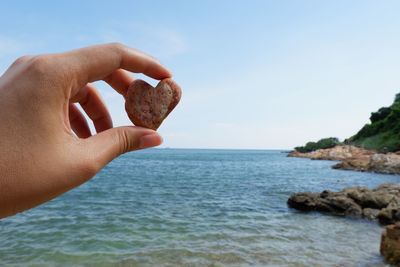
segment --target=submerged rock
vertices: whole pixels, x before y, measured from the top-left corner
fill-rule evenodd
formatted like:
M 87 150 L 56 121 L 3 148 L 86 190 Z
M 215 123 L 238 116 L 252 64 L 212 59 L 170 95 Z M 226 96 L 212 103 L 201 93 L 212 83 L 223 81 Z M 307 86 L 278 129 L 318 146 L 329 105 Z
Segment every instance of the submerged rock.
M 362 217 L 373 220 L 374 219 L 379 219 L 379 222 L 383 224 L 389 224 L 395 222 L 400 221 L 400 185 L 394 184 L 385 184 L 373 189 L 369 189 L 365 187 L 350 187 L 338 192 L 334 192 L 326 190 L 320 193 L 303 192 L 294 194 L 290 196 L 287 202 L 289 207 L 303 211 L 315 211 L 332 213 L 336 215 L 356 217 Z

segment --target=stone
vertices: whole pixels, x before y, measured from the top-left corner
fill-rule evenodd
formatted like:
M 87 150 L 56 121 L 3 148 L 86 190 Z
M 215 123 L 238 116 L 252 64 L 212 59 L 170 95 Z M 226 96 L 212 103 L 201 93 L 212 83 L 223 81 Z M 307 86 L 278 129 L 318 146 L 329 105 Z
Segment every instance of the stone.
M 328 205 L 335 214 L 339 215 L 356 216 L 356 217 L 361 216 L 362 212 L 362 211 L 361 207 L 357 204 L 356 205 L 355 201 L 350 198 L 349 198 L 344 195 L 337 195 L 335 196 L 331 196 L 324 199 L 322 200 L 324 201 L 326 205 Z
M 163 121 L 176 106 L 179 102 L 181 97 L 181 89 L 173 80 L 168 78 L 161 81 L 158 84 L 155 88 L 143 80 L 135 80 L 129 87 L 125 99 L 125 108 L 128 116 L 134 125 L 149 128 L 155 130 L 157 130 Z
M 389 224 L 394 222 L 394 214 L 396 211 L 395 209 L 391 208 L 387 208 L 380 210 L 380 211 L 377 216 L 378 219 L 381 224 Z
M 289 197 L 288 202 L 289 207 L 304 211 L 316 211 L 330 213 L 337 215 L 353 217 L 361 217 L 372 220 L 378 219 L 380 223 L 385 225 L 400 221 L 400 185 L 396 184 L 385 184 L 373 189 L 369 189 L 365 187 L 349 187 L 337 192 L 325 190 L 320 193 L 304 192 L 296 193 Z
M 400 193 L 400 184 L 396 184 L 386 183 L 378 186 L 375 190 L 378 191 L 384 191 L 389 193 L 395 195 Z
M 333 194 L 332 191 L 328 190 L 324 190 L 324 191 L 320 193 L 320 197 L 323 198 L 325 198 L 332 195 Z
M 345 192 L 347 196 L 351 198 L 357 203 L 361 205 L 362 204 L 362 200 L 363 196 L 365 193 L 371 191 L 367 188 L 361 187 L 350 187 L 352 188 L 347 188 L 343 190 Z
M 392 153 L 380 154 L 378 153 L 371 156 L 370 165 L 370 169 L 373 171 L 383 173 L 393 174 L 400 173 L 399 155 L 394 153 Z
M 383 192 L 374 192 L 370 191 L 362 194 L 360 201 L 359 199 L 359 204 L 364 207 L 379 209 L 381 209 L 387 207 L 391 200 L 393 199 L 393 195 Z
M 393 265 L 398 266 L 400 265 L 400 223 L 390 225 L 386 226 L 381 235 L 380 252 L 381 254 L 384 258 L 386 262 Z
M 303 153 L 296 151 L 291 151 L 288 155 L 288 157 L 295 157 L 308 158 L 316 160 L 327 160 L 342 161 L 332 166 L 335 169 L 352 170 L 373 172 L 391 174 L 400 174 L 400 152 L 392 153 L 379 153 L 372 150 L 368 150 L 350 145 L 338 145 L 332 148 L 320 149 L 307 153 Z
M 328 212 L 333 213 L 337 215 L 356 216 L 357 217 L 362 215 L 362 209 L 356 202 L 342 194 L 337 194 L 333 193 L 329 196 L 325 196 L 326 192 L 322 194 L 323 195 L 314 193 L 305 192 L 292 195 L 288 200 L 288 206 L 303 211 L 313 211 Z
M 362 216 L 367 219 L 372 220 L 376 219 L 380 211 L 379 209 L 365 208 L 363 209 L 362 210 Z
M 304 192 L 305 193 L 300 193 L 292 195 L 288 200 L 288 202 L 287 202 L 289 206 L 298 210 L 307 211 L 315 210 L 316 208 L 316 201 L 318 196 L 317 195 L 312 193 Z
M 391 209 L 395 208 L 400 207 L 400 198 L 396 196 L 393 196 L 393 197 L 389 203 L 386 208 L 393 208 Z
M 369 156 L 365 156 L 367 157 L 353 158 L 344 159 L 343 161 L 332 166 L 333 169 L 354 170 L 363 171 L 369 171 L 370 169 L 370 161 Z

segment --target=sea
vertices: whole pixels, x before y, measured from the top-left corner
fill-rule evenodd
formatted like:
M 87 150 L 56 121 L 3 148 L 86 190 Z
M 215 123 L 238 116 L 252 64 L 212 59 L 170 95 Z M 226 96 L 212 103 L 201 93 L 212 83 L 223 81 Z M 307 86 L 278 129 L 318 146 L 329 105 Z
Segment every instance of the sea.
M 293 193 L 303 191 L 339 190 L 349 186 L 363 186 L 374 187 L 382 183 L 399 183 L 400 176 L 337 170 L 331 169 L 332 161 L 316 161 L 298 158 L 288 158 L 284 151 L 274 150 L 217 150 L 195 149 L 149 149 L 123 155 L 109 164 L 89 182 L 41 206 L 14 216 L 0 220 L 0 266 L 385 266 L 379 252 L 380 235 L 383 228 L 376 222 L 360 219 L 353 219 L 317 213 L 302 213 L 287 207 L 287 199 Z

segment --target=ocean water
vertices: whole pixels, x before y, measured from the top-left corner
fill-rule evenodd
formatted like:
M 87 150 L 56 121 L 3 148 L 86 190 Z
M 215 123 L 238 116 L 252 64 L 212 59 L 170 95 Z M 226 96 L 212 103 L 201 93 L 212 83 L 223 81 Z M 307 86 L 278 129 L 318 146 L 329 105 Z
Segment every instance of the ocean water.
M 384 266 L 379 255 L 379 241 L 382 228 L 377 223 L 358 219 L 349 219 L 315 213 L 301 213 L 287 208 L 286 201 L 290 194 L 299 191 L 320 191 L 327 188 L 336 190 L 355 185 L 375 186 L 385 182 L 400 182 L 400 176 L 385 175 L 335 170 L 330 168 L 333 162 L 293 158 L 288 158 L 280 151 L 240 150 L 201 150 L 152 149 L 126 154 L 112 162 L 88 183 L 40 207 L 0 221 L 0 266 Z

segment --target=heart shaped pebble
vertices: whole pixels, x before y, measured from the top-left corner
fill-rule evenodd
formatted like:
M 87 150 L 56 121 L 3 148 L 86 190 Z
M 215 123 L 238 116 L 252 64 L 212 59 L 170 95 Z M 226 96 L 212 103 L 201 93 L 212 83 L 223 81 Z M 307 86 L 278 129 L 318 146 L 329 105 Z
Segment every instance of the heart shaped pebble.
M 125 109 L 131 121 L 137 126 L 149 128 L 155 130 L 160 126 L 163 121 L 175 107 L 181 99 L 181 89 L 172 79 L 168 78 L 159 82 L 155 88 L 143 80 L 135 80 L 129 87 L 125 99 Z

